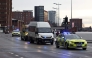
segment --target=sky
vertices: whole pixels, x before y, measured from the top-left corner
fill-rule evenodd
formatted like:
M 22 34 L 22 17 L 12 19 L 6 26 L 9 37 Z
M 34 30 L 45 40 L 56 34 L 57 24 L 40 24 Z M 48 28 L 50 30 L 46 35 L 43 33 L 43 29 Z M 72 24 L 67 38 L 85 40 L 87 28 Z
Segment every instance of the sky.
M 53 10 L 58 11 L 55 9 L 52 8 L 54 7 L 55 8 L 59 7 L 56 5 L 52 3 L 58 3 L 62 5 L 59 6 L 60 10 L 59 15 L 60 13 L 61 22 L 62 22 L 64 17 L 67 15 L 70 20 L 71 16 L 71 0 L 12 0 L 12 4 L 13 10 L 12 8 L 13 11 L 18 10 L 20 11 L 25 10 L 34 10 L 34 6 L 40 6 L 40 5 L 44 6 L 44 9 L 48 11 L 51 10 Z M 85 26 L 86 27 L 92 26 L 92 0 L 72 0 L 72 17 L 75 18 L 82 18 L 83 19 L 83 23 Z

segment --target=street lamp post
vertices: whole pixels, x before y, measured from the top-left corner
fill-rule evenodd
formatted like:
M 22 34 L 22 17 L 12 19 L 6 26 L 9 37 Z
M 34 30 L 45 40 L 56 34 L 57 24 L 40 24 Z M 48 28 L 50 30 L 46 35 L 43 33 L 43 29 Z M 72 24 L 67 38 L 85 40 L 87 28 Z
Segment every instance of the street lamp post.
M 62 5 L 58 3 L 52 3 L 58 5 L 58 27 L 59 25 L 59 5 Z
M 55 19 L 56 17 L 55 22 L 57 25 L 58 27 L 58 24 L 56 20 L 57 20 L 57 8 L 52 7 L 54 8 L 52 9 L 56 9 Z
M 71 1 L 71 20 L 72 18 L 72 0 Z

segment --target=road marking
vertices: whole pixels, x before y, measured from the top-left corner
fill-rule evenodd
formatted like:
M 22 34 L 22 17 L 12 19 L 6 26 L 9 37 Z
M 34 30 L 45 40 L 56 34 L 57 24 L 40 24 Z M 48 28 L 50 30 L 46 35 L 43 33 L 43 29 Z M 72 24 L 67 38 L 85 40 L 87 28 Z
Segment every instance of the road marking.
M 74 53 L 70 52 L 68 54 L 70 55 Z
M 63 55 L 70 56 L 69 54 L 61 54 Z
M 57 53 L 55 52 L 51 51 L 53 52 L 51 53 Z
M 13 54 L 15 53 L 10 53 Z
M 16 55 L 14 56 L 18 56 L 20 55 Z
M 83 56 L 88 58 L 90 56 Z
M 19 58 L 23 58 L 25 57 L 21 57 Z

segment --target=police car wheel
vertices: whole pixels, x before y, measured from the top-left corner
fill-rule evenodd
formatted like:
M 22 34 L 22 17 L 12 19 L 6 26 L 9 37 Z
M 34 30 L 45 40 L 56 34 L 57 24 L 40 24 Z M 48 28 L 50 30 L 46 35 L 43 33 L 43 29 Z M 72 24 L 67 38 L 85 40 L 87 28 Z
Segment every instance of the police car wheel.
M 86 50 L 88 48 L 83 48 L 81 49 Z
M 68 49 L 70 49 L 68 47 L 68 43 L 65 43 L 65 48 Z
M 23 40 L 22 36 L 21 35 L 21 40 Z
M 56 48 L 59 48 L 59 46 L 57 42 L 56 44 Z
M 13 35 L 12 36 L 13 38 Z
M 58 44 L 57 46 L 56 44 L 56 48 L 59 48 Z

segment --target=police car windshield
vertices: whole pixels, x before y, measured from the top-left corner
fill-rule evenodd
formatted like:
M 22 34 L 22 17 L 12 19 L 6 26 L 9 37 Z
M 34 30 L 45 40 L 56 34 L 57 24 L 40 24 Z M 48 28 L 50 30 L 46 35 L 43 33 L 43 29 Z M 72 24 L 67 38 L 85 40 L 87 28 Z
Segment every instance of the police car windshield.
M 65 35 L 65 38 L 68 39 L 80 39 L 80 37 L 79 36 L 74 34 L 69 34 L 71 35 Z
M 52 33 L 51 28 L 38 28 L 38 32 L 41 33 L 51 33 L 51 31 Z
M 13 30 L 13 32 L 19 32 L 21 31 Z

